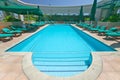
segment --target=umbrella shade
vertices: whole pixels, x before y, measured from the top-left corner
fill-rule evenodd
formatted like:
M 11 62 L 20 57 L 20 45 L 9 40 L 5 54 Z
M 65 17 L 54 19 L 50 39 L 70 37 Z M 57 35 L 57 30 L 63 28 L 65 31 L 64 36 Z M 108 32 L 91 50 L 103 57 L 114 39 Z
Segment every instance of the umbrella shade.
M 97 0 L 94 0 L 91 10 L 90 17 L 90 21 L 95 21 L 95 17 L 97 4 Z
M 7 12 L 11 12 L 19 14 L 26 14 L 30 13 L 28 14 L 42 15 L 42 14 L 41 10 L 37 7 L 35 7 L 24 5 L 19 4 L 14 2 L 10 2 L 9 0 L 4 0 L 6 1 L 2 0 L 0 2 L 1 7 L 0 5 L 0 10 L 7 11 Z M 5 5 L 2 3 L 7 3 L 7 5 Z
M 84 22 L 84 18 L 83 11 L 83 6 L 81 6 L 79 17 L 80 17 L 80 21 Z
M 96 7 L 99 8 L 108 8 L 109 10 L 111 3 L 111 1 L 108 1 L 102 4 L 100 4 Z M 118 0 L 116 0 L 115 3 L 115 7 L 120 7 L 120 1 Z M 112 3 L 113 3 L 113 2 L 112 1 Z
M 0 10 L 7 11 L 7 12 L 11 12 L 19 14 L 25 14 L 29 13 L 30 14 L 41 15 L 42 14 L 41 10 L 40 12 L 38 8 L 30 8 L 24 7 L 10 6 L 11 7 L 6 6 L 4 7 L 0 7 Z

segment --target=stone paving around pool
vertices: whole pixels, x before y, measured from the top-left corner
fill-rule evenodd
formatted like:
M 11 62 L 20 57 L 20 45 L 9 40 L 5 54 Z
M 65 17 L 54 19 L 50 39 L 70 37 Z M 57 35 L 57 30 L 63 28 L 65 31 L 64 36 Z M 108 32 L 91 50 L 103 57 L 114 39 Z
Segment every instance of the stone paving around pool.
M 22 60 L 24 56 L 22 55 L 17 56 L 19 55 L 9 55 L 7 54 L 5 55 L 0 56 L 0 80 L 28 80 L 24 73 L 22 67 L 22 63 L 21 65 L 22 61 Z
M 23 58 L 25 54 L 24 52 L 24 54 L 20 53 L 14 53 L 16 52 L 12 53 L 7 53 L 3 51 L 5 50 L 12 46 L 19 41 L 23 40 L 24 38 L 29 36 L 30 35 L 34 33 L 25 33 L 21 36 L 13 39 L 13 40 L 3 43 L 0 44 L 0 52 L 1 50 L 0 59 L 0 80 L 29 80 L 29 79 L 24 72 L 22 64 Z M 101 52 L 96 52 L 94 53 L 98 55 L 101 56 L 103 64 L 101 65 L 103 65 L 101 73 L 97 79 L 95 80 L 120 80 L 120 51 L 119 53 L 120 49 L 120 39 L 106 40 L 105 41 L 104 36 L 99 36 L 95 33 L 91 33 L 85 30 L 83 31 L 85 32 L 107 44 L 110 46 L 114 47 L 114 48 L 119 51 L 115 52 L 111 52 L 111 53 L 106 52 L 102 52 L 102 55 Z M 74 79 L 77 80 L 81 80 L 79 79 Z M 39 30 L 42 29 L 41 27 Z M 42 77 L 41 74 L 40 76 Z M 94 77 L 93 75 L 92 77 Z M 89 80 L 89 76 L 88 79 Z M 47 80 L 49 80 L 48 78 Z
M 107 56 L 102 56 L 103 64 L 103 70 L 101 74 L 98 78 L 97 80 L 120 80 L 120 54 L 116 55 L 118 54 L 115 55 L 115 54 Z

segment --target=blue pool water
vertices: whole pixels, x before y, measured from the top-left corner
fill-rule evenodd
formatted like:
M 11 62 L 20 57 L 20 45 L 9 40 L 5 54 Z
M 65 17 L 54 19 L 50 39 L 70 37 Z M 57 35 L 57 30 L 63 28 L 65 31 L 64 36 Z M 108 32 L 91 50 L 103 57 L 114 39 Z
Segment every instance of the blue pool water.
M 93 51 L 115 51 L 114 49 L 108 46 L 97 40 L 85 33 L 75 28 L 70 25 L 64 24 L 52 24 L 54 25 L 50 25 L 44 29 L 38 32 L 32 36 L 28 38 L 20 43 L 14 46 L 8 50 L 6 51 L 16 52 L 14 51 L 21 52 L 33 52 L 32 59 L 32 61 L 35 67 L 42 72 L 52 76 L 61 76 L 63 77 L 72 76 L 85 71 L 90 65 L 92 61 L 92 58 L 90 54 Z

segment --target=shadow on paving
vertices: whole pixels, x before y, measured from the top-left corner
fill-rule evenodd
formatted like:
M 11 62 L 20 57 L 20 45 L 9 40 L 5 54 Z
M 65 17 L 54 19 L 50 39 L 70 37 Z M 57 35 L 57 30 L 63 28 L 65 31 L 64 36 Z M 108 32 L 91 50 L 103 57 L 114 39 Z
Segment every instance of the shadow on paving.
M 117 42 L 110 45 L 110 46 L 114 48 L 120 48 L 120 42 Z
M 112 40 L 116 41 L 116 39 L 114 38 L 106 38 L 106 37 L 102 39 L 109 41 L 114 41 Z

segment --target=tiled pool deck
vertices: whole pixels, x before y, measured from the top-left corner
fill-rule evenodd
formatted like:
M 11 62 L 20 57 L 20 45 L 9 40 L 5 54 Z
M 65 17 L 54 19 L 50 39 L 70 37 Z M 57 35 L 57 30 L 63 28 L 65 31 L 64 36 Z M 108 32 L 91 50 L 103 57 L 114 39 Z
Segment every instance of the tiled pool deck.
M 43 77 L 42 74 L 38 76 L 35 76 L 31 74 L 33 73 L 29 73 L 29 71 L 23 71 L 28 68 L 29 65 L 23 66 L 23 64 L 30 63 L 28 60 L 28 63 L 25 59 L 25 56 L 23 55 L 28 54 L 32 54 L 30 53 L 17 53 L 13 52 L 9 53 L 3 52 L 7 49 L 12 46 L 16 43 L 22 40 L 32 34 L 35 34 L 33 33 L 25 33 L 21 36 L 13 39 L 13 40 L 3 43 L 0 44 L 0 52 L 1 50 L 0 59 L 0 80 L 31 80 L 29 76 L 31 76 L 31 78 L 35 78 L 32 80 L 37 80 L 37 77 L 42 79 L 40 80 L 52 80 L 54 79 L 52 78 L 50 79 L 49 77 L 47 78 L 42 78 Z M 93 54 L 96 54 L 101 57 L 100 61 L 102 58 L 102 64 L 103 62 L 101 69 L 98 70 L 101 70 L 102 69 L 101 73 L 97 79 L 92 77 L 96 77 L 94 75 L 92 76 L 87 75 L 90 76 L 85 78 L 80 79 L 80 78 L 78 79 L 78 77 L 74 78 L 75 77 L 71 78 L 66 78 L 68 79 L 60 78 L 62 79 L 55 78 L 54 80 L 95 80 L 93 79 L 98 80 L 120 80 L 120 51 L 119 53 L 120 49 L 120 39 L 112 40 L 108 40 L 102 39 L 105 37 L 103 36 L 99 36 L 95 33 L 91 33 L 87 31 L 84 31 L 87 33 L 102 41 L 103 42 L 104 42 L 109 45 L 113 47 L 115 47 L 116 50 L 118 50 L 118 52 L 94 52 Z M 25 73 L 28 72 L 28 75 L 26 77 Z M 46 26 L 42 27 L 39 30 L 45 27 Z M 101 66 L 98 64 L 97 64 L 97 65 Z M 95 56 L 97 55 L 93 55 Z M 87 73 L 86 71 L 85 73 Z M 90 73 L 90 70 L 89 71 Z

